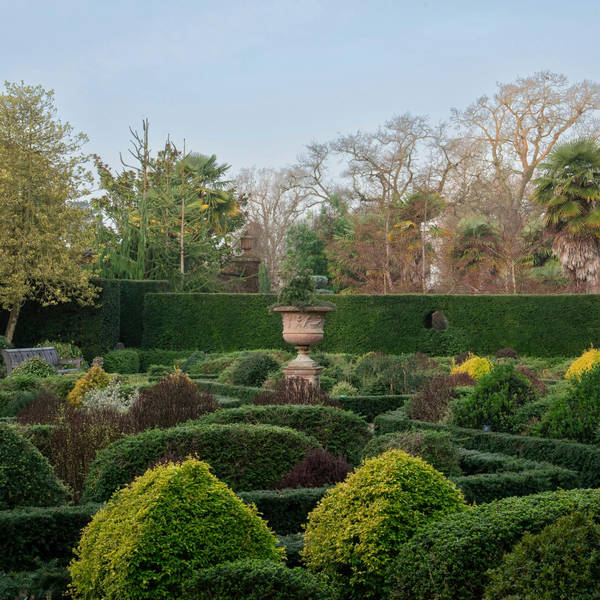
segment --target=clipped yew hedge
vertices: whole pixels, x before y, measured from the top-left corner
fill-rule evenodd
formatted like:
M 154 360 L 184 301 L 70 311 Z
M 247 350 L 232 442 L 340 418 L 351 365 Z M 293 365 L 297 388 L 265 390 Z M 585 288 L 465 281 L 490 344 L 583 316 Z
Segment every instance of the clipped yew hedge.
M 399 548 L 396 559 L 389 571 L 389 598 L 396 600 L 480 600 L 489 579 L 487 572 L 500 564 L 505 553 L 510 552 L 525 532 L 536 533 L 560 517 L 575 511 L 588 512 L 596 516 L 600 515 L 600 489 L 549 492 L 523 497 L 506 498 L 459 513 L 452 514 L 420 527 L 412 538 Z
M 367 421 L 350 411 L 343 411 L 333 407 L 316 405 L 245 405 L 240 407 L 223 410 L 206 415 L 200 421 L 204 423 L 217 423 L 226 424 L 235 423 L 268 424 L 293 428 L 304 432 L 315 437 L 330 452 L 335 455 L 345 455 L 352 464 L 359 464 L 363 448 L 370 439 L 371 435 Z
M 149 465 L 167 454 L 178 457 L 195 456 L 211 465 L 212 473 L 235 490 L 269 489 L 291 470 L 293 466 L 302 460 L 309 449 L 320 446 L 317 440 L 293 429 L 266 425 L 232 424 L 187 424 L 167 429 L 153 429 L 119 439 L 97 454 L 88 474 L 83 495 L 83 502 L 103 502 L 109 499 L 114 491 L 121 488 L 138 476 L 145 472 Z
M 406 295 L 328 295 L 326 299 L 336 304 L 337 311 L 327 316 L 324 339 L 319 346 L 321 351 L 361 353 L 377 351 L 395 354 L 425 351 L 440 355 L 452 355 L 464 350 L 493 355 L 499 348 L 512 347 L 519 353 L 537 356 L 576 355 L 591 344 L 600 345 L 600 315 L 596 309 L 600 300 L 596 295 Z M 179 349 L 213 348 L 225 351 L 259 348 L 286 348 L 281 335 L 281 317 L 267 311 L 275 296 L 256 294 L 150 294 L 145 295 L 143 346 Z M 427 328 L 433 311 L 442 311 L 450 324 L 446 331 L 437 331 Z

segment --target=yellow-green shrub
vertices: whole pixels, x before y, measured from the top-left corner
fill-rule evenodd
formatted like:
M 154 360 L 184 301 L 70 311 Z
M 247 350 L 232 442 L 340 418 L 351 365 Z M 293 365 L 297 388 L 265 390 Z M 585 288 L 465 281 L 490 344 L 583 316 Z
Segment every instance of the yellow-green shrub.
M 581 379 L 581 375 L 586 372 L 591 370 L 600 363 L 600 350 L 591 347 L 590 349 L 586 351 L 579 357 L 572 362 L 565 375 L 565 379 L 574 379 L 578 380 Z
M 100 366 L 93 366 L 76 381 L 75 385 L 71 391 L 67 396 L 67 401 L 74 405 L 80 405 L 86 393 L 92 390 L 105 388 L 109 385 L 111 378 Z
M 492 370 L 492 363 L 486 358 L 479 357 L 471 354 L 469 358 L 466 361 L 459 365 L 452 364 L 451 374 L 468 373 L 473 379 L 477 380 Z
M 124 489 L 114 494 L 104 509 L 98 512 L 84 531 L 74 560 L 69 567 L 73 582 L 73 597 L 87 600 L 135 600 L 179 598 L 192 575 L 197 571 L 224 562 L 246 559 L 282 560 L 284 551 L 276 547 L 276 538 L 258 514 L 255 507 L 245 505 L 227 486 L 212 475 L 206 463 L 190 458 L 179 464 L 166 463 L 149 470 Z
M 419 525 L 446 514 L 467 509 L 461 492 L 440 473 L 424 461 L 399 450 L 390 450 L 377 457 L 367 460 L 343 482 L 334 487 L 309 515 L 304 541 L 303 559 L 310 569 L 333 577 L 345 591 L 347 598 L 379 598 L 387 570 L 402 543 L 409 539 Z

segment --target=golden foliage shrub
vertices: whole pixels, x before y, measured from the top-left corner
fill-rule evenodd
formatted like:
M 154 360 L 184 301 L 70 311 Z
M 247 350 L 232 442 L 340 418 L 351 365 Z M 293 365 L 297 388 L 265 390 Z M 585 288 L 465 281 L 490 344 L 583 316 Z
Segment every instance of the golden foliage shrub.
M 469 358 L 458 366 L 453 362 L 451 370 L 452 375 L 463 373 L 467 373 L 471 377 L 476 380 L 480 379 L 484 375 L 488 373 L 492 370 L 492 363 L 486 358 L 479 357 L 470 353 Z
M 76 381 L 75 385 L 71 391 L 67 396 L 67 402 L 76 406 L 80 405 L 86 393 L 93 390 L 105 388 L 109 385 L 111 378 L 100 366 L 93 366 L 83 375 Z
M 591 370 L 600 363 L 600 350 L 591 347 L 571 363 L 565 375 L 565 379 L 571 379 L 580 380 L 583 373 Z

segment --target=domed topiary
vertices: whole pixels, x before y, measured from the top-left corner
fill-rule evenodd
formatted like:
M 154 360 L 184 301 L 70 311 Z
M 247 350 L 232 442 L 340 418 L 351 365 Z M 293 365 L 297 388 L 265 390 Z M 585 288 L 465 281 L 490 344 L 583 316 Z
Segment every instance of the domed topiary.
M 279 369 L 279 363 L 269 355 L 264 353 L 255 353 L 239 360 L 232 368 L 231 377 L 233 384 L 242 386 L 261 387 L 270 373 Z
M 254 507 L 245 505 L 227 486 L 211 474 L 207 464 L 194 459 L 189 459 L 179 464 L 169 463 L 157 466 L 114 495 L 104 509 L 100 510 L 85 529 L 76 553 L 77 557 L 69 567 L 73 582 L 74 597 L 89 600 L 135 600 L 179 598 L 194 572 L 225 562 L 249 558 L 278 561 L 283 559 L 283 550 L 276 548 L 276 539 Z
M 409 539 L 419 525 L 448 513 L 467 509 L 460 491 L 439 472 L 419 458 L 412 457 L 400 450 L 392 450 L 366 461 L 342 483 L 335 486 L 309 515 L 304 541 L 303 558 L 309 569 L 334 577 L 345 589 L 349 598 L 379 598 L 387 569 L 403 542 Z
M 600 579 L 600 527 L 591 517 L 581 513 L 574 513 L 560 518 L 536 535 L 526 533 L 522 539 L 509 554 L 504 556 L 502 564 L 496 569 L 489 572 L 490 580 L 483 598 L 487 600 L 496 600 L 502 598 L 517 598 L 521 600 L 537 600 L 541 598 L 548 600 L 561 600 L 567 598 L 581 600 L 595 600 L 599 599 Z
M 600 350 L 592 347 L 586 351 L 579 357 L 572 362 L 565 374 L 566 379 L 580 380 L 583 373 L 584 373 L 593 369 L 600 364 Z
M 18 433 L 15 427 L 0 423 L 0 510 L 12 509 L 17 506 L 51 506 L 65 503 L 68 495 L 68 490 L 58 479 L 54 473 L 48 461 L 31 442 L 27 440 Z

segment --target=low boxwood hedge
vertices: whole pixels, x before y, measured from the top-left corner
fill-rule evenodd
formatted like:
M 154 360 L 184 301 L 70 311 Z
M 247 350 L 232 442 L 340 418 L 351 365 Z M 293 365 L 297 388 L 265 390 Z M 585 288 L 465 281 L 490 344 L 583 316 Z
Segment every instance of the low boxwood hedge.
M 271 561 L 246 560 L 221 564 L 211 568 L 201 570 L 195 574 L 183 595 L 184 598 L 192 600 L 240 600 L 335 600 L 338 596 L 327 580 L 300 568 L 288 568 L 283 564 Z
M 354 412 L 364 417 L 367 421 L 372 422 L 377 415 L 391 411 L 403 406 L 411 396 L 405 394 L 401 395 L 362 396 L 349 396 L 336 398 L 341 404 L 343 409 Z
M 120 350 L 113 350 L 104 355 L 103 360 L 103 368 L 107 373 L 130 374 L 138 373 L 140 369 L 140 358 L 136 349 L 122 349 Z
M 257 490 L 245 492 L 239 492 L 238 496 L 246 503 L 254 503 L 263 517 L 277 534 L 284 535 L 295 534 L 300 531 L 307 520 L 308 513 L 312 511 L 327 491 L 328 487 L 306 488 L 275 490 Z
M 153 349 L 136 349 L 139 357 L 139 368 L 142 373 L 146 373 L 151 365 L 167 365 L 172 367 L 176 361 L 182 361 L 188 358 L 192 352 L 191 350 L 175 350 Z
M 58 567 L 51 563 L 31 571 L 24 571 L 5 573 L 0 571 L 0 600 L 31 599 L 58 600 L 64 598 L 71 579 L 66 567 Z
M 269 489 L 291 470 L 293 466 L 304 458 L 309 448 L 318 447 L 319 443 L 305 434 L 296 430 L 268 425 L 234 424 L 230 425 L 190 424 L 166 429 L 153 429 L 119 439 L 97 454 L 88 474 L 83 495 L 83 502 L 102 502 L 107 500 L 114 491 L 122 487 L 146 470 L 148 465 L 167 454 L 179 457 L 194 455 L 210 464 L 213 472 L 216 476 L 235 490 Z
M 246 405 L 241 407 L 223 410 L 202 417 L 201 422 L 226 424 L 235 423 L 269 424 L 293 428 L 304 432 L 315 437 L 333 455 L 345 455 L 351 464 L 359 464 L 362 450 L 369 440 L 371 435 L 367 422 L 353 412 L 340 410 L 331 406 L 308 405 L 268 405 L 262 406 Z
M 100 504 L 87 504 L 76 506 L 65 506 L 42 508 L 24 508 L 0 511 L 0 571 L 26 571 L 36 569 L 40 562 L 56 561 L 61 565 L 66 565 L 73 556 L 72 550 L 77 544 L 82 530 L 99 508 Z
M 401 410 L 378 416 L 375 420 L 375 433 L 379 434 L 416 429 L 433 429 L 450 431 L 452 437 L 460 446 L 485 452 L 503 453 L 539 462 L 547 462 L 580 473 L 579 486 L 584 487 L 595 487 L 600 485 L 600 447 L 568 441 L 468 429 L 410 420 Z
M 235 398 L 238 398 L 245 403 L 251 403 L 257 396 L 261 394 L 264 390 L 260 388 L 243 386 L 237 386 L 214 381 L 209 381 L 201 379 L 193 379 L 200 389 L 205 390 L 217 395 L 222 395 Z
M 499 565 L 504 554 L 510 551 L 526 532 L 537 533 L 561 516 L 576 511 L 584 511 L 596 515 L 600 514 L 600 489 L 546 492 L 530 496 L 507 498 L 477 507 L 471 510 L 446 516 L 419 528 L 413 537 L 399 548 L 397 558 L 390 568 L 388 580 L 389 598 L 397 600 L 480 600 L 488 580 L 487 570 Z
M 277 536 L 279 547 L 283 547 L 285 549 L 286 557 L 286 563 L 288 567 L 303 566 L 301 555 L 304 545 L 304 540 L 303 533 L 297 533 L 293 534 L 283 535 Z

